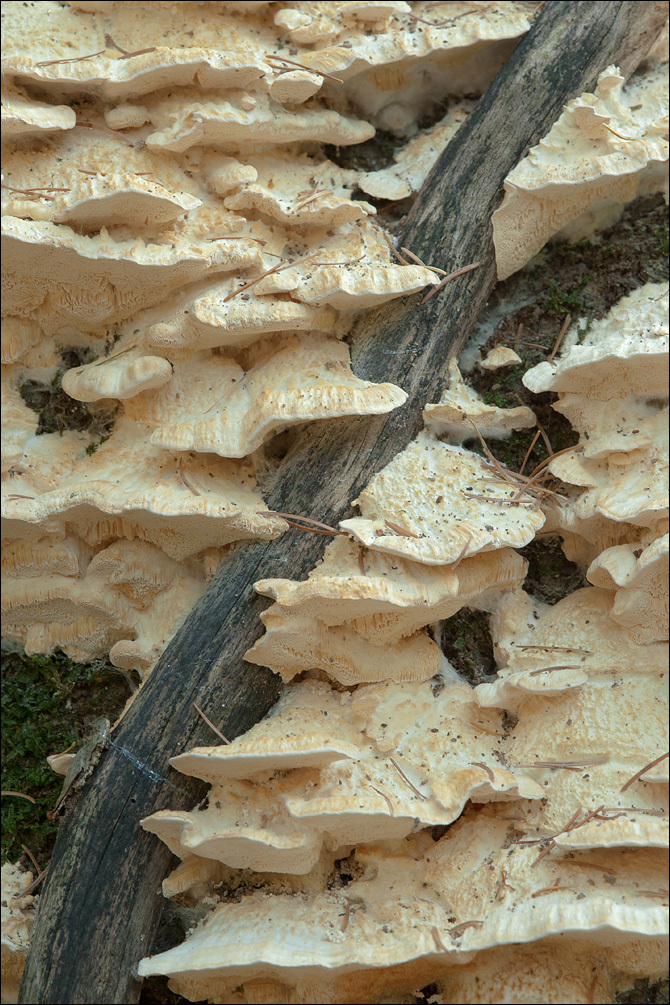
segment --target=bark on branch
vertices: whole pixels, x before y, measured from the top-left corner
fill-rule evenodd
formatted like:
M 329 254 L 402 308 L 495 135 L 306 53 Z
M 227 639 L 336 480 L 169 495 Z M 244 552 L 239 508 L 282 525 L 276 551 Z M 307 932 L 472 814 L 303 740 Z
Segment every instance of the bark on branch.
M 268 604 L 253 593 L 251 583 L 266 576 L 305 578 L 324 548 L 324 538 L 290 531 L 274 542 L 236 545 L 166 651 L 112 737 L 76 807 L 61 826 L 41 900 L 19 1001 L 29 1003 L 135 1003 L 139 998 L 136 963 L 150 951 L 162 905 L 161 884 L 172 859 L 165 845 L 139 828 L 140 819 L 162 808 L 190 808 L 202 797 L 205 786 L 170 769 L 167 758 L 194 745 L 217 741 L 191 707 L 195 700 L 228 738 L 236 737 L 261 718 L 276 700 L 280 688 L 274 674 L 243 662 L 242 655 L 261 633 L 260 612 Z M 422 406 L 440 396 L 449 359 L 461 349 L 495 284 L 495 270 L 490 219 L 502 197 L 502 180 L 557 119 L 565 102 L 595 85 L 599 72 L 614 62 L 628 75 L 648 50 L 667 16 L 667 3 L 637 2 L 549 2 L 436 165 L 401 230 L 401 243 L 431 264 L 450 270 L 479 260 L 482 266 L 451 283 L 422 307 L 416 297 L 391 302 L 358 323 L 352 342 L 353 370 L 364 379 L 397 383 L 410 394 L 406 405 L 386 416 L 312 423 L 304 427 L 263 493 L 270 509 L 304 514 L 332 524 L 350 514 L 349 502 L 420 430 Z

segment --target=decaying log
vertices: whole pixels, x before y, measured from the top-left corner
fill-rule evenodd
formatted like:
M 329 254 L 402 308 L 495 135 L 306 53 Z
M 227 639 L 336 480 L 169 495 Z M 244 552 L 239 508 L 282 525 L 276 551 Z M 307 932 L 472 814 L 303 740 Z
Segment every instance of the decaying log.
M 202 797 L 205 786 L 170 769 L 168 757 L 198 743 L 216 743 L 216 739 L 192 708 L 195 701 L 230 739 L 263 717 L 279 695 L 278 677 L 241 660 L 261 632 L 259 614 L 268 603 L 251 591 L 254 580 L 274 576 L 304 579 L 324 548 L 324 538 L 291 530 L 274 542 L 239 545 L 232 549 L 204 595 L 172 642 L 111 737 L 77 804 L 61 825 L 42 897 L 19 1000 L 28 1003 L 129 1003 L 138 1001 L 137 963 L 150 949 L 162 907 L 161 882 L 169 869 L 171 856 L 165 845 L 139 828 L 140 819 L 162 808 L 190 808 Z M 430 264 L 451 270 L 479 260 L 480 267 L 450 283 L 422 307 L 419 296 L 391 302 L 361 320 L 351 340 L 355 373 L 364 379 L 397 383 L 410 394 L 405 406 L 385 416 L 310 423 L 302 429 L 263 490 L 270 509 L 302 514 L 333 524 L 351 513 L 349 502 L 420 429 L 423 405 L 440 397 L 448 361 L 463 346 L 496 281 L 490 217 L 501 201 L 503 179 L 557 119 L 565 102 L 595 85 L 599 73 L 612 62 L 630 74 L 654 40 L 667 14 L 666 2 L 549 2 L 436 165 L 401 229 L 400 242 Z

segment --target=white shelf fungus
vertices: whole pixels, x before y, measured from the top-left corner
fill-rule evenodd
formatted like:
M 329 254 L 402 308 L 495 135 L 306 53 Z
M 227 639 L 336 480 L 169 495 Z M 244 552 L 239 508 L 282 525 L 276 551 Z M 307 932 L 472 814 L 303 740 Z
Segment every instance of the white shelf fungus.
M 1 997 L 2 1005 L 12 1005 L 18 1001 L 19 989 L 22 975 L 29 949 L 31 932 L 34 918 L 34 896 L 27 892 L 31 886 L 34 878 L 32 872 L 22 872 L 19 866 L 6 862 L 1 869 L 2 891 L 1 923 L 0 927 L 2 962 L 2 990 Z
M 568 103 L 563 113 L 543 140 L 528 153 L 505 180 L 505 201 L 492 217 L 498 276 L 501 281 L 524 266 L 555 235 L 577 240 L 598 227 L 606 226 L 617 219 L 624 205 L 639 196 L 665 190 L 667 200 L 668 121 L 667 106 L 667 61 L 627 80 L 612 66 L 601 72 L 594 94 L 586 93 Z
M 536 424 L 536 416 L 528 406 L 521 405 L 510 408 L 501 408 L 495 405 L 487 404 L 463 380 L 455 359 L 449 362 L 449 383 L 443 392 L 439 402 L 426 405 L 423 414 L 426 427 L 436 435 L 458 445 L 468 440 L 476 440 L 478 431 L 486 439 L 507 439 L 515 430 L 531 428 Z
M 513 823 L 488 809 L 469 811 L 437 842 L 414 837 L 369 846 L 356 851 L 357 877 L 343 889 L 303 894 L 253 894 L 236 903 L 220 903 L 180 946 L 140 963 L 140 975 L 169 974 L 172 988 L 192 1000 L 230 1001 L 227 996 L 248 983 L 250 996 L 256 982 L 267 982 L 272 994 L 330 1002 L 372 1001 L 408 988 L 454 979 L 457 987 L 461 968 L 478 951 L 485 962 L 491 949 L 499 955 L 505 945 L 540 944 L 523 955 L 540 960 L 558 934 L 564 953 L 578 944 L 585 966 L 594 957 L 616 968 L 616 953 L 641 940 L 647 966 L 654 959 L 657 969 L 665 922 L 663 905 L 650 896 L 665 865 L 663 852 L 648 850 L 631 855 L 624 851 L 601 852 L 602 871 L 574 852 L 537 862 L 538 848 L 517 843 Z M 515 981 L 512 957 L 508 955 L 511 983 Z M 508 924 L 511 911 L 516 919 L 513 928 Z M 568 986 L 576 979 L 569 971 Z M 628 971 L 623 959 L 618 969 Z
M 666 533 L 645 547 L 637 547 L 633 544 L 616 546 L 606 550 L 592 562 L 587 571 L 587 577 L 594 585 L 615 591 L 614 602 L 610 615 L 613 620 L 627 629 L 629 635 L 636 641 L 642 643 L 662 641 L 668 638 L 668 561 L 669 539 Z
M 207 809 L 161 812 L 143 822 L 184 860 L 164 887 L 166 895 L 208 896 L 209 913 L 182 945 L 139 964 L 142 975 L 168 974 L 173 989 L 190 998 L 224 1002 L 310 1000 L 322 1002 L 403 1000 L 408 988 L 435 986 L 438 1001 L 510 1000 L 532 988 L 549 1001 L 611 999 L 638 975 L 662 975 L 668 892 L 660 875 L 667 861 L 668 774 L 665 727 L 667 715 L 667 535 L 654 538 L 644 502 L 619 529 L 633 537 L 604 551 L 588 570 L 593 583 L 551 606 L 536 602 L 521 589 L 526 563 L 508 547 L 509 537 L 470 521 L 468 538 L 444 547 L 466 523 L 453 494 L 477 497 L 480 521 L 493 492 L 510 500 L 520 492 L 493 463 L 425 432 L 377 476 L 359 497 L 363 516 L 342 522 L 350 536 L 335 539 L 306 581 L 261 580 L 255 588 L 276 602 L 263 616 L 267 631 L 245 658 L 270 666 L 286 678 L 318 669 L 351 690 L 337 690 L 316 679 L 290 685 L 269 718 L 225 747 L 198 748 L 173 758 L 172 766 L 212 783 Z M 658 289 L 645 286 L 593 327 L 588 342 L 567 348 L 560 360 L 529 372 L 528 386 L 570 379 L 569 389 L 557 388 L 583 438 L 577 455 L 588 468 L 617 452 L 629 466 L 658 443 L 665 376 L 648 370 L 664 331 Z M 473 689 L 457 678 L 443 656 L 431 682 L 412 646 L 435 644 L 419 629 L 451 616 L 464 605 L 489 612 L 498 678 Z M 489 408 L 467 391 L 454 364 L 442 402 L 425 410 L 454 439 L 474 438 L 478 427 L 505 432 L 504 410 Z M 547 512 L 552 533 L 573 498 L 527 499 L 535 526 L 511 523 L 505 533 L 531 540 Z M 635 448 L 626 449 L 621 422 L 613 432 L 605 416 L 625 414 L 616 393 L 637 406 Z M 255 875 L 256 891 L 236 904 L 217 902 L 216 883 L 233 889 Z M 324 854 L 346 862 L 352 878 L 343 888 L 323 873 Z M 291 876 L 305 876 L 306 887 L 290 887 Z M 576 538 L 585 521 L 561 532 Z M 635 351 L 616 352 L 626 338 Z
M 482 368 L 486 370 L 496 370 L 504 367 L 521 363 L 521 359 L 517 353 L 511 348 L 503 346 L 497 346 L 489 352 L 481 364 Z
M 76 112 L 67 105 L 54 105 L 31 98 L 24 89 L 13 85 L 6 85 L 3 78 L 3 102 L 1 112 L 2 140 L 5 144 L 10 138 L 47 135 L 47 133 L 70 130 L 76 125 Z
M 425 564 L 361 548 L 348 538 L 340 537 L 326 547 L 322 561 L 304 582 L 296 582 L 285 579 L 266 579 L 253 584 L 257 592 L 273 598 L 284 613 L 315 619 L 327 626 L 348 624 L 365 639 L 382 646 L 412 635 L 419 629 L 450 617 L 466 606 L 488 609 L 495 605 L 502 592 L 520 586 L 525 578 L 526 562 L 509 548 L 483 553 L 464 560 L 456 566 Z
M 582 338 L 569 331 L 560 356 L 526 373 L 529 390 L 558 393 L 556 405 L 580 434 L 579 445 L 549 461 L 559 494 L 525 484 L 463 445 L 535 426 L 533 409 L 487 406 L 464 382 L 454 361 L 441 400 L 424 408 L 425 430 L 359 493 L 360 515 L 347 520 L 307 580 L 261 579 L 254 587 L 275 602 L 262 616 L 267 632 L 246 655 L 291 682 L 269 717 L 231 743 L 178 753 L 172 767 L 212 785 L 206 808 L 158 812 L 143 822 L 183 860 L 163 886 L 206 916 L 181 945 L 139 964 L 141 975 L 164 973 L 187 999 L 234 1003 L 407 1001 L 430 984 L 433 1001 L 607 1001 L 636 977 L 660 974 L 664 966 L 668 769 L 664 733 L 667 615 L 667 289 L 650 283 L 626 297 Z M 345 339 L 357 312 L 440 282 L 433 270 L 394 257 L 372 202 L 411 197 L 529 25 L 530 5 L 329 1 L 322 3 L 49 2 L 3 4 L 3 622 L 5 635 L 34 654 L 61 648 L 74 660 L 109 659 L 146 676 L 206 586 L 229 543 L 282 533 L 255 483 L 267 438 L 299 422 L 386 412 L 404 403 L 405 391 L 354 376 Z M 511 174 L 493 225 L 500 276 L 518 270 L 555 234 L 578 237 L 636 195 L 660 190 L 667 153 L 663 55 L 659 47 L 626 86 L 614 67 L 603 72 L 594 93 L 575 98 L 547 136 Z M 549 608 L 522 590 L 527 564 L 516 552 L 540 533 L 557 534 L 593 583 Z M 474 689 L 458 677 L 440 651 L 441 623 L 466 607 L 489 614 L 498 676 Z M 3 869 L 3 1001 L 15 1001 L 32 922 L 31 874 L 6 865 Z M 20 393 L 30 381 L 89 406 L 91 418 L 110 415 L 104 436 L 92 428 L 45 433 Z M 389 164 L 371 172 L 339 167 L 321 148 L 365 142 L 379 128 L 408 139 Z M 485 370 L 520 364 L 515 351 L 499 346 L 481 362 Z M 441 121 L 419 133 L 417 123 L 440 107 Z M 56 771 L 72 754 L 51 756 Z
M 149 444 L 146 431 L 132 422 L 117 423 L 114 436 L 89 457 L 85 454 L 74 462 L 54 490 L 27 497 L 14 492 L 5 500 L 9 536 L 20 536 L 24 525 L 38 525 L 49 519 L 59 518 L 89 545 L 97 546 L 119 536 L 151 541 L 172 557 L 181 560 L 210 547 L 218 547 L 248 537 L 271 538 L 284 528 L 281 520 L 260 515 L 264 509 L 249 463 L 215 457 L 175 456 Z
M 111 223 L 141 230 L 167 224 L 202 204 L 197 186 L 170 158 L 134 148 L 118 139 L 87 129 L 73 129 L 41 146 L 37 171 L 34 150 L 21 147 L 3 160 L 5 187 L 2 202 L 3 215 L 70 225 L 88 231 L 96 231 Z M 58 178 L 58 186 L 47 184 L 54 177 Z M 49 195 L 49 199 L 40 198 L 41 190 Z
M 450 109 L 445 117 L 433 127 L 415 137 L 394 153 L 394 164 L 380 170 L 367 172 L 361 175 L 359 186 L 364 192 L 378 199 L 391 200 L 400 200 L 408 197 L 420 189 L 442 151 L 453 137 L 473 107 L 473 103 L 469 101 L 459 101 L 455 107 Z
M 521 772 L 513 773 L 504 764 L 499 716 L 479 710 L 468 685 L 453 680 L 435 697 L 429 684 L 402 686 L 388 683 L 361 688 L 351 695 L 337 693 L 322 683 L 304 683 L 290 689 L 269 719 L 226 747 L 199 748 L 171 760 L 174 767 L 212 782 L 207 809 L 187 812 L 159 811 L 142 824 L 159 836 L 184 860 L 190 855 L 215 859 L 232 867 L 258 871 L 305 874 L 313 868 L 324 846 L 334 852 L 385 838 L 402 837 L 423 827 L 450 824 L 460 815 L 468 798 L 481 802 L 542 797 L 542 789 Z M 277 769 L 286 773 L 268 785 L 268 779 Z
M 522 547 L 530 542 L 544 523 L 544 516 L 536 499 L 527 495 L 518 498 L 518 487 L 503 480 L 494 467 L 480 457 L 460 447 L 447 445 L 425 431 L 377 475 L 354 503 L 360 506 L 363 515 L 342 521 L 340 526 L 366 547 L 433 565 L 444 565 L 477 553 L 507 546 Z
M 139 540 L 118 540 L 94 554 L 78 538 L 70 536 L 59 540 L 44 538 L 33 543 L 15 541 L 5 545 L 3 560 L 4 589 L 2 599 L 3 633 L 7 638 L 22 642 L 28 654 L 49 651 L 58 645 L 73 659 L 90 661 L 108 654 L 115 665 L 145 673 L 152 667 L 167 642 L 203 591 L 210 574 L 213 555 L 202 554 L 181 565 L 153 545 Z
M 548 469 L 570 486 L 566 498 L 548 512 L 548 527 L 564 535 L 569 554 L 586 567 L 605 549 L 632 541 L 645 547 L 667 532 L 668 500 L 668 430 L 667 425 L 668 359 L 667 284 L 648 283 L 621 300 L 604 319 L 595 322 L 579 345 L 569 333 L 567 348 L 556 362 L 540 364 L 526 373 L 523 382 L 534 392 L 557 391 L 559 400 L 553 406 L 567 417 L 580 434 L 580 442 L 574 449 L 552 459 Z

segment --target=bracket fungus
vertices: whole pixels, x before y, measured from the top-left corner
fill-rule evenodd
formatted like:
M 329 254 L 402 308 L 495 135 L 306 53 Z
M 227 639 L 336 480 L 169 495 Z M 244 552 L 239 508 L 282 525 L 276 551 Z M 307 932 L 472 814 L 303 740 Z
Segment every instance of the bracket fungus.
M 416 836 L 369 845 L 356 851 L 357 876 L 342 890 L 324 889 L 306 894 L 256 892 L 236 903 L 219 903 L 182 945 L 140 963 L 140 975 L 169 974 L 172 988 L 191 1000 L 251 1001 L 255 982 L 266 981 L 274 1002 L 282 994 L 299 1001 L 347 1002 L 370 1001 L 414 987 L 452 981 L 458 986 L 462 965 L 470 963 L 476 951 L 478 965 L 495 953 L 498 961 L 506 946 L 510 985 L 519 980 L 513 963 L 520 944 L 530 943 L 526 959 L 551 954 L 557 934 L 562 948 L 579 945 L 588 987 L 593 956 L 626 974 L 626 960 L 617 965 L 617 954 L 639 942 L 648 967 L 652 959 L 660 971 L 665 909 L 647 892 L 665 866 L 663 852 L 651 850 L 631 856 L 625 851 L 610 852 L 602 872 L 576 854 L 537 862 L 537 848 L 515 843 L 513 822 L 497 816 L 497 809 L 485 808 L 479 812 L 469 811 L 438 842 Z M 568 988 L 578 977 L 569 969 L 565 977 Z M 486 818 L 489 841 L 482 841 L 482 821 Z M 515 916 L 515 926 L 508 925 L 511 910 Z M 228 997 L 242 989 L 242 998 Z M 612 883 L 610 869 L 617 870 Z
M 452 360 L 449 365 L 449 382 L 442 394 L 439 402 L 426 405 L 423 414 L 426 427 L 439 437 L 458 445 L 468 440 L 476 440 L 478 432 L 486 438 L 506 439 L 516 430 L 531 428 L 536 424 L 536 416 L 528 406 L 521 405 L 510 408 L 501 408 L 492 404 L 487 404 L 464 382 L 456 361 Z
M 405 199 L 420 189 L 443 149 L 456 133 L 474 105 L 471 101 L 460 101 L 455 108 L 450 108 L 445 117 L 434 126 L 412 139 L 394 154 L 394 163 L 386 168 L 361 174 L 358 186 L 366 193 L 378 199 L 395 200 Z
M 551 509 L 547 525 L 566 537 L 566 546 L 586 568 L 604 549 L 633 541 L 645 547 L 667 532 L 668 453 L 667 406 L 668 384 L 668 348 L 667 285 L 649 283 L 623 298 L 601 321 L 597 320 L 579 345 L 568 335 L 568 345 L 558 361 L 542 363 L 524 374 L 524 382 L 533 392 L 558 391 L 558 400 L 553 407 L 567 417 L 581 435 L 577 447 L 550 460 L 548 469 L 570 486 L 565 499 Z
M 508 500 L 524 497 L 523 483 L 507 481 L 503 467 L 435 437 L 433 425 L 442 420 L 442 435 L 458 442 L 478 435 L 474 414 L 490 436 L 515 428 L 502 409 L 488 408 L 466 388 L 454 363 L 442 402 L 424 411 L 429 427 L 359 495 L 363 516 L 341 521 L 342 530 L 306 581 L 260 580 L 255 588 L 276 602 L 262 617 L 268 631 L 246 656 L 291 678 L 305 672 L 308 679 L 289 685 L 271 717 L 225 747 L 199 748 L 172 758 L 173 766 L 212 784 L 207 808 L 188 812 L 161 811 L 143 822 L 184 860 L 163 889 L 208 902 L 208 914 L 182 945 L 140 963 L 141 974 L 168 974 L 173 989 L 195 1001 L 401 1001 L 408 988 L 431 986 L 439 1000 L 517 1000 L 522 989 L 556 981 L 548 1000 L 609 1000 L 637 976 L 663 974 L 667 892 L 661 874 L 667 860 L 668 773 L 665 735 L 667 658 L 663 618 L 667 601 L 667 536 L 656 536 L 663 520 L 643 507 L 618 526 L 624 541 L 601 550 L 612 515 L 603 515 L 588 548 L 603 551 L 588 569 L 591 585 L 548 607 L 522 590 L 525 562 L 509 548 L 542 529 L 565 535 L 567 549 L 587 523 L 565 523 L 564 511 L 589 485 L 529 496 L 529 526 L 478 539 L 447 546 L 466 518 L 452 501 L 455 483 L 482 504 L 503 487 Z M 617 451 L 629 465 L 662 440 L 660 418 L 666 377 L 641 364 L 664 352 L 663 290 L 645 286 L 618 305 L 581 346 L 571 342 L 559 361 L 536 368 L 525 378 L 534 391 L 555 380 L 559 402 L 583 436 L 582 463 L 590 465 Z M 415 679 L 396 669 L 397 653 L 430 637 L 420 631 L 465 606 L 489 612 L 498 676 L 474 689 L 457 678 L 443 656 L 433 681 L 421 680 L 419 658 L 406 659 Z M 621 430 L 607 430 L 604 410 L 624 416 L 647 436 L 628 451 Z M 341 889 L 324 875 L 324 854 L 346 862 L 353 878 Z M 230 891 L 252 878 L 254 892 L 234 905 L 215 894 L 224 870 Z M 365 659 L 352 675 L 354 644 Z M 549 462 L 557 477 L 567 453 Z M 556 961 L 572 946 L 572 967 Z M 291 887 L 296 872 L 309 886 Z
M 124 226 L 140 231 L 168 224 L 202 204 L 196 185 L 170 158 L 134 148 L 118 138 L 80 128 L 73 128 L 40 147 L 39 167 L 36 172 L 34 151 L 28 148 L 15 150 L 4 162 L 5 193 L 3 197 L 3 215 L 70 225 L 85 232 L 98 231 L 105 225 Z M 41 187 L 39 183 L 57 176 L 59 184 Z
M 255 212 L 261 213 L 284 225 L 308 229 L 320 226 L 337 226 L 375 214 L 375 209 L 370 203 L 350 198 L 359 177 L 358 172 L 343 169 L 327 160 L 319 162 L 306 156 L 297 159 L 293 156 L 251 156 L 247 165 L 254 170 L 256 176 L 224 199 L 224 204 L 228 209 L 248 214 Z M 281 178 L 281 184 L 277 184 L 276 178 Z
M 492 464 L 463 448 L 445 444 L 424 431 L 378 475 L 353 503 L 360 506 L 363 515 L 342 521 L 340 526 L 366 547 L 433 565 L 445 565 L 475 554 L 507 546 L 522 547 L 531 541 L 546 520 L 534 496 L 521 496 L 517 487 L 501 477 Z
M 13 85 L 5 85 L 3 76 L 3 100 L 1 112 L 2 140 L 4 144 L 11 137 L 41 136 L 53 132 L 70 130 L 76 125 L 76 113 L 69 105 L 55 105 L 31 98 L 24 88 Z
M 352 846 L 405 835 L 422 828 L 450 824 L 461 814 L 468 798 L 479 801 L 541 798 L 543 790 L 522 772 L 511 773 L 500 754 L 499 715 L 479 711 L 469 687 L 456 679 L 454 674 L 436 698 L 429 684 L 402 686 L 387 682 L 360 688 L 352 694 L 333 692 L 327 684 L 308 682 L 292 686 L 267 722 L 253 728 L 245 737 L 224 747 L 198 748 L 171 760 L 174 767 L 212 782 L 207 808 L 187 812 L 160 811 L 142 822 L 184 860 L 192 855 L 255 871 L 306 874 L 318 861 L 323 843 L 332 853 L 347 853 Z
M 667 619 L 667 289 L 651 282 L 627 296 L 581 337 L 569 330 L 561 354 L 525 373 L 528 390 L 559 395 L 554 406 L 580 434 L 577 447 L 547 459 L 552 488 L 499 465 L 485 443 L 537 425 L 533 408 L 486 405 L 451 362 L 441 398 L 424 408 L 425 429 L 358 493 L 359 515 L 342 520 L 321 561 L 305 580 L 262 578 L 254 589 L 275 601 L 261 617 L 267 631 L 244 656 L 290 681 L 269 716 L 233 742 L 176 753 L 171 767 L 211 785 L 207 803 L 189 811 L 162 809 L 142 822 L 183 860 L 163 885 L 203 918 L 181 945 L 140 962 L 140 975 L 165 974 L 185 998 L 223 1003 L 415 1001 L 421 987 L 430 1001 L 608 1001 L 635 977 L 663 971 L 668 769 L 664 734 Z M 3 526 L 3 632 L 30 654 L 61 648 L 75 661 L 101 658 L 146 677 L 205 588 L 229 544 L 279 536 L 288 524 L 264 502 L 270 437 L 300 423 L 385 413 L 405 404 L 405 390 L 354 375 L 346 337 L 360 311 L 440 284 L 441 270 L 394 246 L 377 201 L 412 197 L 542 5 L 329 0 L 325 2 L 8 2 L 3 4 Z M 552 130 L 510 175 L 493 226 L 499 276 L 517 271 L 555 235 L 579 237 L 635 196 L 662 189 L 667 151 L 664 56 L 658 46 L 628 83 L 610 66 L 593 91 L 571 101 Z M 549 607 L 523 592 L 527 563 L 517 552 L 541 533 L 557 535 L 592 583 Z M 475 688 L 459 677 L 441 651 L 442 623 L 465 608 L 487 615 L 498 673 Z M 32 921 L 31 873 L 3 866 L 3 1001 L 15 1000 Z M 51 431 L 27 403 L 26 382 L 79 403 L 92 422 Z M 381 161 L 344 160 L 340 148 L 364 142 L 385 129 L 406 145 Z M 499 345 L 480 362 L 485 371 L 522 363 L 515 351 Z M 110 416 L 102 434 L 93 419 L 107 408 Z M 51 756 L 56 771 L 73 755 Z M 486 457 L 466 448 L 479 439 Z
M 121 665 L 147 672 L 227 543 L 254 536 L 271 537 L 286 527 L 281 519 L 266 516 L 249 457 L 274 433 L 310 419 L 385 412 L 404 403 L 405 393 L 392 385 L 375 385 L 354 377 L 343 341 L 356 311 L 437 283 L 434 271 L 413 262 L 398 265 L 370 205 L 354 195 L 364 172 L 338 167 L 316 144 L 354 144 L 371 136 L 377 123 L 401 129 L 446 93 L 480 93 L 530 24 L 528 8 L 516 3 L 483 14 L 474 9 L 434 25 L 404 3 L 327 3 L 315 12 L 299 2 L 278 10 L 266 3 L 44 3 L 27 7 L 11 1 L 3 6 L 3 314 L 3 423 L 3 535 L 8 547 L 6 630 L 36 653 L 60 644 L 75 660 L 110 653 Z M 104 435 L 66 429 L 43 434 L 34 413 L 19 397 L 19 387 L 34 380 L 110 412 Z M 170 566 L 175 588 L 163 586 L 143 611 L 121 598 L 120 569 L 136 562 Z M 470 106 L 462 99 L 438 126 L 419 136 L 407 153 L 422 152 L 409 182 L 415 188 Z M 422 652 L 420 677 L 430 676 L 437 664 L 436 645 L 424 634 L 407 640 L 428 623 L 420 614 L 397 634 L 399 649 Z M 345 632 L 358 656 L 374 647 L 364 627 Z M 67 346 L 76 346 L 83 363 L 61 370 Z M 63 571 L 60 557 L 69 551 L 82 555 L 81 566 Z M 11 564 L 23 547 L 22 570 Z M 107 406 L 120 401 L 115 418 Z
M 667 197 L 668 124 L 666 99 L 668 70 L 666 59 L 627 81 L 613 65 L 602 71 L 593 94 L 586 93 L 570 101 L 548 134 L 505 179 L 505 199 L 492 218 L 498 277 L 502 281 L 521 268 L 556 235 L 578 240 L 597 227 L 607 226 L 617 219 L 624 205 L 639 196 L 663 190 Z
M 424 627 L 450 617 L 464 606 L 493 607 L 503 591 L 520 587 L 525 577 L 526 563 L 510 549 L 487 552 L 465 559 L 457 565 L 428 565 L 371 550 L 363 550 L 347 537 L 341 536 L 327 546 L 322 561 L 303 583 L 282 579 L 265 579 L 254 584 L 257 592 L 273 598 L 284 613 L 315 619 L 327 626 L 348 624 L 364 638 L 378 645 L 396 642 Z
M 2 600 L 3 632 L 8 639 L 22 642 L 28 654 L 49 651 L 57 645 L 73 659 L 90 661 L 109 653 L 111 662 L 122 668 L 138 670 L 142 676 L 152 667 L 166 643 L 203 591 L 219 553 L 213 549 L 180 564 L 153 545 L 139 540 L 118 540 L 94 554 L 79 538 L 71 536 L 58 540 L 46 538 L 31 544 L 18 540 L 5 545 L 3 560 L 4 587 Z
M 17 1002 L 21 978 L 29 948 L 31 931 L 34 918 L 34 904 L 35 898 L 31 893 L 33 882 L 33 873 L 21 871 L 19 866 L 7 862 L 2 865 L 1 876 L 2 885 L 1 896 L 1 922 L 0 926 L 2 969 L 2 986 L 1 997 L 2 1005 L 12 1005 Z
M 615 590 L 614 604 L 610 613 L 612 620 L 625 627 L 632 638 L 641 643 L 662 641 L 668 637 L 668 561 L 669 539 L 667 533 L 643 548 L 636 548 L 634 543 L 617 546 L 607 549 L 591 563 L 586 576 L 593 585 Z

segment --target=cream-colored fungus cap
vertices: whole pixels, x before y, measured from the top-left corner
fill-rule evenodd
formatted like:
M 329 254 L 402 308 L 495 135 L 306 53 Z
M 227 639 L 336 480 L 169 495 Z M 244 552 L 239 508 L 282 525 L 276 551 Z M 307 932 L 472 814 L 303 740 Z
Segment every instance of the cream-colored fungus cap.
M 522 547 L 531 541 L 545 521 L 537 499 L 527 494 L 519 498 L 517 486 L 503 480 L 492 465 L 463 448 L 443 443 L 424 431 L 375 477 L 354 502 L 364 515 L 341 521 L 340 526 L 366 547 L 432 565 L 447 564 L 482 551 L 488 551 L 507 546 Z
M 547 136 L 534 147 L 505 180 L 505 201 L 492 217 L 498 276 L 501 281 L 521 268 L 553 237 L 558 235 L 575 240 L 616 220 L 624 205 L 639 196 L 667 190 L 668 128 L 667 105 L 667 62 L 634 76 L 627 83 L 616 67 L 610 66 L 601 73 L 593 95 L 587 92 L 569 102 Z

